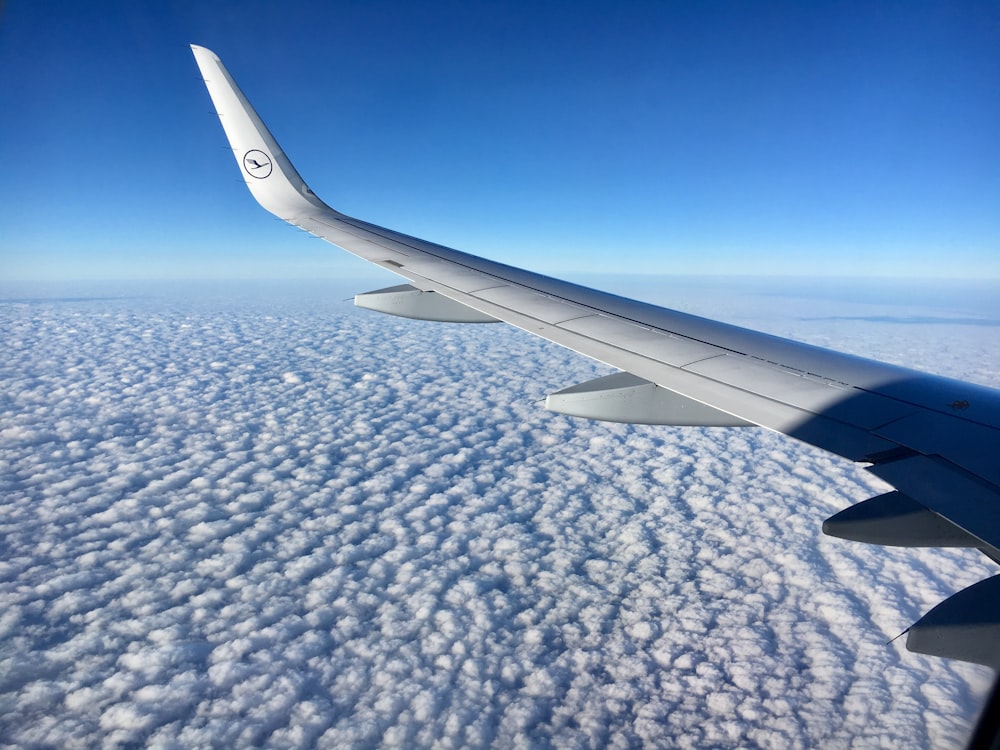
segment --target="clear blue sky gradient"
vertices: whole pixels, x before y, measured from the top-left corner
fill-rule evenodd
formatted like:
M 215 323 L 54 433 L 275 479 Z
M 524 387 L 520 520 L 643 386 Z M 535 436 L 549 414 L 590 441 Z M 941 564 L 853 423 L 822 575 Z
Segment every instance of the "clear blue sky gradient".
M 218 53 L 316 193 L 340 210 L 429 239 L 550 274 L 612 272 L 1000 277 L 1000 6 L 996 3 L 716 3 L 446 2 L 133 3 L 9 2 L 0 18 L 0 276 L 6 279 L 359 276 L 365 265 L 270 218 L 247 194 L 187 45 L 198 42 Z

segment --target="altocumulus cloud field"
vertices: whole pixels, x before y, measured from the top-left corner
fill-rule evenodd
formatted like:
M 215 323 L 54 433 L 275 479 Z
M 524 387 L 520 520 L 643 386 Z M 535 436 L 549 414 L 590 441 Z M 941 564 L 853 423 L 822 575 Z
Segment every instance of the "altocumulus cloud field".
M 988 684 L 987 670 L 915 656 L 887 640 L 948 594 L 992 572 L 974 553 L 869 548 L 822 537 L 821 519 L 884 488 L 855 466 L 762 430 L 690 430 L 593 424 L 546 413 L 536 402 L 547 392 L 607 372 L 594 363 L 504 326 L 443 327 L 376 316 L 340 303 L 344 290 L 237 286 L 220 290 L 137 289 L 127 294 L 3 291 L 0 423 L 0 740 L 7 746 L 405 746 L 948 747 L 962 744 Z M 954 322 L 883 305 L 725 295 L 715 300 L 729 320 L 995 385 L 999 328 L 956 315 Z

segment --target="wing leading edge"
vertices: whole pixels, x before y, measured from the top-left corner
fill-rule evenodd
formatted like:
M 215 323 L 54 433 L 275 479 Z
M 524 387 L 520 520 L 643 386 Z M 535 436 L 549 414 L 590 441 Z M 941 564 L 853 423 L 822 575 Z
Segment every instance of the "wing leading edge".
M 907 546 L 958 546 L 978 548 L 997 562 L 1000 556 L 1000 391 L 839 353 L 620 297 L 474 256 L 356 219 L 330 208 L 309 189 L 214 52 L 191 45 L 248 189 L 263 207 L 280 218 L 408 280 L 409 284 L 357 296 L 358 305 L 407 317 L 464 322 L 503 321 L 624 371 L 619 375 L 573 386 L 550 396 L 546 406 L 551 410 L 606 420 L 689 425 L 764 426 L 860 463 L 897 490 L 865 501 L 834 516 L 823 525 L 827 534 L 863 542 Z M 1000 577 L 993 576 L 944 601 L 910 628 L 906 644 L 911 650 L 1000 667 Z

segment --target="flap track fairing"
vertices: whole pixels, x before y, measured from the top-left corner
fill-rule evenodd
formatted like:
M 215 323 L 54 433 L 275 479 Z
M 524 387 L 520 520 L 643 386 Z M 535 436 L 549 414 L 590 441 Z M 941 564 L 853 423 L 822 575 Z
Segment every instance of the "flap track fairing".
M 687 426 L 750 426 L 747 422 L 724 412 L 664 388 L 626 372 L 621 372 L 570 387 L 547 396 L 545 408 L 554 412 L 604 421 L 656 425 Z
M 461 323 L 489 323 L 498 321 L 494 318 L 433 291 L 423 291 L 410 284 L 404 284 L 356 295 L 354 299 L 355 305 L 359 307 L 402 317 L 427 321 Z
M 835 537 L 872 544 L 907 547 L 977 547 L 982 543 L 957 526 L 901 492 L 893 491 L 861 502 L 847 508 L 832 516 L 823 523 L 823 533 Z
M 1000 670 L 1000 576 L 995 576 L 979 582 L 955 594 L 932 609 L 913 625 L 908 632 L 906 645 L 909 650 L 914 652 L 978 663 Z

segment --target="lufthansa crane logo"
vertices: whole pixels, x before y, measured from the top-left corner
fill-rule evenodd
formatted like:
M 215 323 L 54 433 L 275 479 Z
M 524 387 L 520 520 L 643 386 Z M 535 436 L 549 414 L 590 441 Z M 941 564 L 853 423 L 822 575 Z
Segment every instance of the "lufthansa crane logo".
M 271 174 L 273 166 L 270 157 L 260 150 L 254 149 L 247 152 L 243 158 L 243 165 L 246 172 L 254 178 L 263 179 L 267 177 Z

